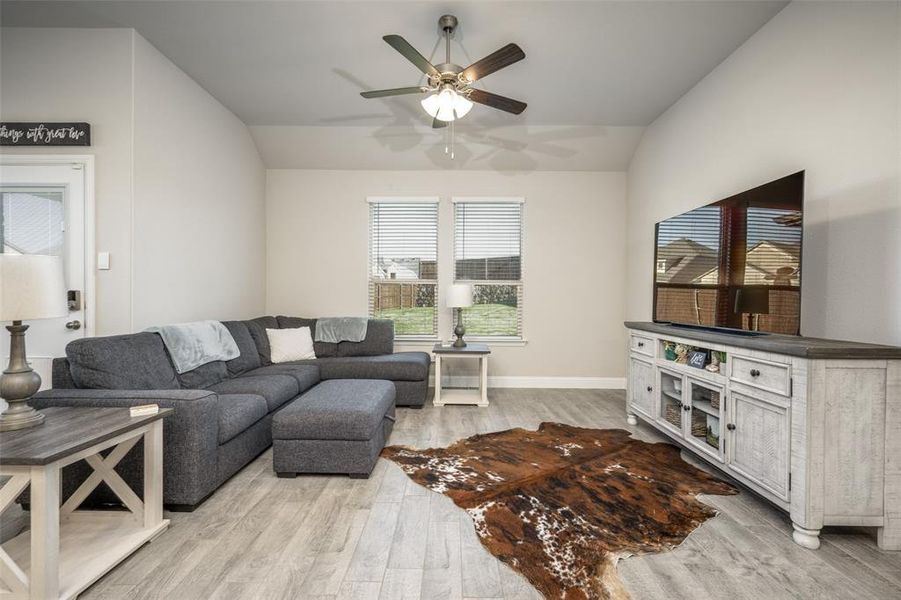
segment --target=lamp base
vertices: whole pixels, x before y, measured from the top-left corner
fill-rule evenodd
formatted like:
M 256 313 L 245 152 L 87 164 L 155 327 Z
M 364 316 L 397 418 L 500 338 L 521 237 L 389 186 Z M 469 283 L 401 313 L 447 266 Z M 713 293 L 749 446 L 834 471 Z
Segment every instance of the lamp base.
M 463 338 L 465 332 L 465 328 L 461 323 L 455 327 L 454 332 L 456 336 L 456 339 L 453 344 L 453 347 L 460 348 L 466 347 L 467 345 Z
M 0 415 L 0 432 L 11 431 L 30 428 L 42 424 L 44 421 L 45 415 L 37 411 L 26 402 L 22 401 L 11 404 L 9 408 Z
M 41 378 L 27 363 L 24 337 L 28 327 L 19 321 L 14 321 L 12 326 L 7 326 L 11 341 L 9 366 L 0 376 L 0 396 L 10 405 L 0 416 L 0 431 L 10 431 L 28 428 L 39 425 L 44 422 L 44 415 L 38 412 L 28 404 L 28 400 L 40 389 Z

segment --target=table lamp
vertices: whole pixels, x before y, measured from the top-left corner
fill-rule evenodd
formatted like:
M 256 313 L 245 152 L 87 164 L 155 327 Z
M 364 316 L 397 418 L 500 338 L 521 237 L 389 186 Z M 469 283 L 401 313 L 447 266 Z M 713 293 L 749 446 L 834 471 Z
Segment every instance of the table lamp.
M 454 347 L 461 348 L 465 347 L 466 343 L 463 338 L 465 331 L 462 314 L 462 308 L 473 306 L 473 287 L 469 284 L 452 284 L 448 291 L 446 303 L 447 306 L 455 309 L 457 323 L 454 329 L 456 339 L 453 344 Z
M 65 317 L 68 313 L 62 259 L 57 256 L 0 254 L 0 322 L 12 321 L 12 325 L 5 327 L 10 333 L 9 365 L 0 377 L 0 396 L 10 405 L 0 416 L 0 432 L 27 428 L 41 424 L 45 417 L 28 404 L 28 400 L 40 389 L 41 378 L 29 365 L 26 359 L 25 333 L 30 326 L 21 324 L 25 320 Z

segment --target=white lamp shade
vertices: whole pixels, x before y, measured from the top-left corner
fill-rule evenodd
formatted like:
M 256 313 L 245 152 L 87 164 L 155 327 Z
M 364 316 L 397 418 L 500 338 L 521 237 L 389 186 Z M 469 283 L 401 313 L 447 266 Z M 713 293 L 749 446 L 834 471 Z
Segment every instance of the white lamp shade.
M 432 117 L 442 121 L 449 122 L 464 116 L 469 112 L 473 105 L 471 101 L 451 89 L 444 89 L 438 93 L 427 96 L 421 102 L 423 109 Z
M 0 321 L 4 322 L 63 317 L 68 315 L 62 258 L 57 256 L 0 254 Z
M 452 284 L 447 293 L 446 304 L 448 307 L 457 308 L 469 307 L 473 305 L 473 289 L 471 284 Z

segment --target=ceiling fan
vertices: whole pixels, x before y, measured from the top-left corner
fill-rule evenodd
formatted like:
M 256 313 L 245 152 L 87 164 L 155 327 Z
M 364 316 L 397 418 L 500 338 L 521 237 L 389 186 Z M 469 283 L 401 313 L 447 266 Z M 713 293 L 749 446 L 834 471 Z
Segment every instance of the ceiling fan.
M 518 45 L 511 43 L 465 68 L 452 63 L 450 57 L 450 39 L 459 23 L 454 15 L 443 15 L 439 20 L 439 26 L 445 38 L 446 58 L 444 63 L 433 65 L 401 36 L 394 34 L 383 36 L 385 41 L 423 72 L 428 78 L 428 85 L 360 92 L 365 99 L 410 94 L 430 94 L 420 102 L 424 109 L 433 119 L 433 127 L 439 128 L 466 115 L 471 109 L 474 102 L 517 115 L 525 111 L 526 103 L 471 87 L 473 82 L 525 58 L 524 52 Z

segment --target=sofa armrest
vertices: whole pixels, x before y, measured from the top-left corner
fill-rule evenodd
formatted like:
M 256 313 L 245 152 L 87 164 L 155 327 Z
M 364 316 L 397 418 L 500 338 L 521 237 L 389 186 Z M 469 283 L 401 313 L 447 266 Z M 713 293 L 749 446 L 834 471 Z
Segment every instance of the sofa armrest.
M 38 393 L 29 403 L 37 409 L 52 407 L 127 407 L 155 403 L 161 407 L 174 409 L 174 413 L 164 420 L 164 503 L 196 505 L 216 487 L 218 452 L 218 395 L 214 392 L 203 390 L 116 390 L 94 389 L 53 389 Z M 134 487 L 143 487 L 137 473 L 129 483 Z M 141 450 L 139 445 L 132 452 Z
M 128 407 L 151 403 L 170 402 L 170 403 L 199 401 L 212 396 L 216 396 L 215 392 L 199 389 L 145 390 L 72 389 L 71 389 L 50 389 L 38 393 L 29 402 L 37 408 L 53 406 L 91 406 Z M 55 404 L 57 400 L 68 401 L 64 404 Z

